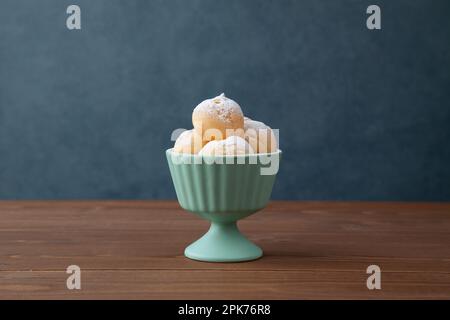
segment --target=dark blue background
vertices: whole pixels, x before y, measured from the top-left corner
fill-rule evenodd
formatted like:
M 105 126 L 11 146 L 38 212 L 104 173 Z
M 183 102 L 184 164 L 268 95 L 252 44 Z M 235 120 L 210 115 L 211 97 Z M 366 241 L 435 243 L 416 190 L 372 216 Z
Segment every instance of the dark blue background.
M 282 199 L 450 200 L 450 1 L 416 1 L 218 0 L 82 0 L 65 1 L 53 0 L 1 0 L 0 5 L 0 199 L 175 198 L 163 150 L 172 145 L 170 134 L 174 128 L 191 128 L 191 111 L 201 100 L 224 92 L 239 102 L 247 115 L 280 129 L 281 147 L 285 153 L 273 197 Z M 382 7 L 382 31 L 369 31 L 366 27 L 366 7 L 375 3 Z M 82 11 L 82 31 L 70 31 L 65 27 L 67 5 L 79 4 Z

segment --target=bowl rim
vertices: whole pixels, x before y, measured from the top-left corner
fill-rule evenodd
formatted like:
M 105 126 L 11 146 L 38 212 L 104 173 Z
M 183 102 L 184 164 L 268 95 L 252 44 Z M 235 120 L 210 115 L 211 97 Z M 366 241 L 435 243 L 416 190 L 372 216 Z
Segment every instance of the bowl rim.
M 205 158 L 209 159 L 228 158 L 242 158 L 261 157 L 259 156 L 265 157 L 278 156 L 282 154 L 282 150 L 281 149 L 277 149 L 277 151 L 269 153 L 256 153 L 241 155 L 227 155 L 211 156 L 207 155 L 207 156 L 203 155 L 184 153 L 177 153 L 173 152 L 173 147 L 166 150 L 166 154 L 173 156 L 188 158 Z

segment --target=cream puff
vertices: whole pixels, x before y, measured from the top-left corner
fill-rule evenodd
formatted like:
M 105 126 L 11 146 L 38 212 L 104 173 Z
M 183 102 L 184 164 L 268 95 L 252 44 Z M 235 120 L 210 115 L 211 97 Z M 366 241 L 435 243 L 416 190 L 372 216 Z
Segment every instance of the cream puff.
M 177 139 L 174 146 L 173 151 L 177 153 L 181 153 L 196 154 L 203 148 L 203 141 L 201 136 L 193 129 L 191 130 L 187 130 L 182 133 Z
M 239 136 L 243 137 L 244 117 L 242 110 L 238 103 L 228 98 L 222 93 L 221 95 L 214 98 L 205 100 L 198 105 L 194 110 L 192 116 L 193 125 L 196 132 L 202 136 L 204 141 L 221 140 L 225 139 L 230 136 Z
M 251 154 L 255 153 L 254 149 L 242 138 L 238 136 L 231 136 L 224 140 L 214 140 L 209 142 L 203 147 L 199 153 L 199 155 L 206 156 L 212 156 L 235 155 L 240 155 Z
M 257 153 L 268 153 L 275 152 L 278 148 L 277 141 L 275 136 L 271 128 L 263 123 L 264 122 L 255 121 L 249 118 L 245 117 L 244 122 L 244 137 L 245 139 Z

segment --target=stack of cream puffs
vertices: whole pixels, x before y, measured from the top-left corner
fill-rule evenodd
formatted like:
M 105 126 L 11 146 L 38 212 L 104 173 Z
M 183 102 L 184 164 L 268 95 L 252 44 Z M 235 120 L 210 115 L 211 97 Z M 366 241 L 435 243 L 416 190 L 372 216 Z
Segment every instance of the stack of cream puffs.
M 269 153 L 277 151 L 278 147 L 276 138 L 271 128 L 263 123 L 249 118 L 245 117 L 238 103 L 233 100 L 228 98 L 223 93 L 215 98 L 205 100 L 198 105 L 194 110 L 192 115 L 193 129 L 185 131 L 177 138 L 173 151 L 179 153 L 195 154 L 209 156 L 232 155 L 238 155 L 260 153 Z

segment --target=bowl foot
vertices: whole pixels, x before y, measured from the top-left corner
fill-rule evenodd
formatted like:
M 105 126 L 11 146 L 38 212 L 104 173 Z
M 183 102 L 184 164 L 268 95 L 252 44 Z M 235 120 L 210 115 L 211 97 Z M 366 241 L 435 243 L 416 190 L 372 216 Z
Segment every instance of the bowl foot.
M 209 231 L 198 240 L 193 243 L 186 248 L 184 253 L 186 257 L 195 260 L 210 262 L 236 262 L 254 260 L 260 258 L 262 255 L 262 250 L 242 235 L 237 227 L 236 222 L 224 223 L 212 222 Z

